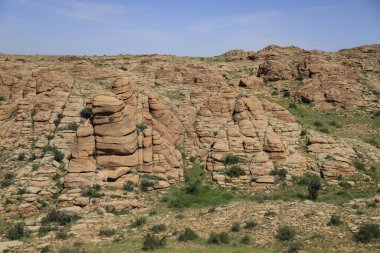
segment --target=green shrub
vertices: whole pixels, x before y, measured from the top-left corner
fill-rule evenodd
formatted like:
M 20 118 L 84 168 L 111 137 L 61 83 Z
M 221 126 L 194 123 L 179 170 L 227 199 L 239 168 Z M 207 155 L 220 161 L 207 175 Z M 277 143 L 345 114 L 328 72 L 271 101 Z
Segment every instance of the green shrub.
M 283 97 L 290 97 L 291 95 L 289 91 L 288 90 L 284 90 L 286 91 L 283 91 Z
M 51 223 L 57 223 L 61 226 L 65 226 L 70 224 L 79 218 L 77 215 L 70 215 L 68 212 L 64 211 L 58 211 L 54 209 L 53 209 L 41 220 L 41 224 L 44 225 Z
M 152 209 L 151 211 L 150 209 L 149 216 L 157 215 L 158 213 L 157 209 Z
M 293 109 L 297 109 L 297 105 L 294 103 L 290 103 L 288 106 L 288 108 Z
M 88 197 L 91 198 L 98 198 L 102 196 L 103 195 L 99 192 L 101 188 L 99 184 L 94 184 L 94 185 L 90 187 L 90 186 L 84 188 L 81 192 L 82 196 Z
M 228 244 L 230 240 L 229 234 L 227 232 L 223 232 L 219 233 L 211 232 L 207 241 L 207 243 L 212 244 Z
M 186 228 L 183 232 L 178 235 L 177 240 L 183 242 L 191 241 L 195 240 L 199 237 L 196 232 L 189 228 Z
M 99 236 L 106 237 L 110 237 L 116 234 L 117 230 L 116 232 L 116 229 L 110 229 L 102 228 L 99 232 Z
M 165 236 L 160 239 L 156 235 L 152 234 L 147 234 L 144 238 L 142 249 L 142 250 L 147 251 L 154 250 L 165 247 L 166 245 L 166 238 Z
M 249 235 L 245 235 L 240 241 L 242 244 L 246 244 L 246 245 L 250 244 L 252 240 L 250 236 Z
M 227 175 L 230 177 L 238 177 L 244 175 L 245 175 L 245 171 L 239 166 L 235 165 L 230 167 L 229 167 L 226 172 L 226 176 Z
M 138 132 L 143 132 L 147 127 L 147 126 L 143 124 L 138 124 L 140 125 L 136 125 L 136 128 Z
M 68 125 L 68 129 L 72 131 L 77 131 L 78 127 L 79 127 L 77 123 L 75 122 L 70 122 Z
M 303 249 L 303 245 L 299 242 L 297 241 L 293 241 L 295 242 L 291 242 L 288 246 L 288 247 L 286 251 L 286 253 L 296 253 Z
M 154 186 L 155 184 L 155 182 L 146 178 L 142 178 L 140 182 L 140 189 L 142 192 L 146 192 L 149 188 Z
M 275 176 L 279 180 L 281 181 L 286 179 L 287 171 L 286 169 L 280 168 L 282 169 L 275 168 L 275 169 L 270 171 L 270 175 Z
M 202 186 L 200 180 L 195 180 L 197 181 L 189 182 L 185 187 L 185 192 L 188 194 L 197 195 L 195 194 L 200 194 L 202 189 Z
M 317 121 L 313 121 L 315 122 L 312 124 L 318 128 L 322 127 L 323 126 L 323 122 L 322 122 L 318 120 Z
M 41 237 L 46 235 L 47 233 L 48 235 L 48 232 L 56 230 L 56 227 L 53 227 L 49 224 L 43 224 L 45 225 L 41 225 L 38 232 L 38 236 Z
M 16 175 L 12 172 L 6 172 L 3 176 L 2 180 L 0 182 L 0 188 L 4 188 L 10 186 L 15 181 Z
M 238 156 L 231 154 L 227 154 L 223 159 L 224 166 L 225 165 L 234 165 L 238 163 L 239 163 L 240 160 Z
M 367 223 L 369 224 L 364 224 L 359 227 L 359 231 L 358 232 L 354 234 L 354 239 L 358 242 L 364 243 L 368 243 L 374 239 L 376 239 L 380 238 L 380 229 L 379 224 L 375 224 Z
M 131 223 L 131 227 L 134 228 L 143 226 L 146 222 L 148 220 L 144 217 L 141 217 L 136 219 Z
M 291 240 L 295 237 L 295 233 L 296 233 L 294 228 L 290 226 L 281 226 L 277 231 L 276 238 L 281 241 L 286 241 Z
M 316 200 L 318 197 L 319 191 L 321 188 L 321 181 L 319 177 L 315 176 L 316 177 L 312 177 L 310 181 L 308 183 L 308 188 L 309 198 L 313 200 Z
M 247 229 L 252 229 L 256 227 L 257 225 L 257 223 L 256 222 L 252 220 L 249 220 L 245 222 L 245 224 L 244 228 Z
M 151 229 L 152 232 L 155 233 L 159 233 L 165 231 L 167 228 L 165 224 L 157 224 L 159 225 L 154 225 Z
M 68 233 L 67 229 L 63 228 L 59 229 L 56 233 L 56 239 L 60 240 L 64 240 L 68 239 L 69 236 Z
M 365 170 L 365 165 L 359 161 L 355 160 L 353 163 L 353 165 L 357 170 L 361 171 Z
M 7 228 L 6 232 L 5 237 L 10 240 L 18 240 L 28 235 L 29 233 L 29 231 L 25 228 L 25 224 L 23 223 L 17 223 Z
M 49 153 L 53 153 L 54 157 L 54 161 L 55 160 L 59 162 L 63 162 L 62 161 L 64 158 L 64 154 L 60 151 L 59 150 L 56 146 L 48 146 L 50 145 L 43 147 L 43 152 L 46 153 L 51 152 Z
M 330 226 L 337 226 L 341 224 L 342 224 L 342 220 L 341 222 L 340 217 L 334 214 L 333 214 L 330 219 L 330 220 L 327 225 Z
M 240 230 L 240 224 L 238 222 L 234 222 L 232 226 L 231 227 L 231 231 L 234 232 L 239 232 Z
M 84 108 L 80 113 L 80 117 L 85 119 L 89 119 L 92 115 L 93 114 L 92 112 L 92 108 Z
M 24 152 L 20 152 L 18 155 L 18 160 L 20 161 L 24 161 L 25 159 L 25 153 Z
M 127 181 L 127 183 L 123 185 L 123 190 L 125 191 L 132 192 L 134 190 L 134 186 L 132 181 Z
M 32 165 L 32 171 L 34 171 L 38 170 L 39 166 L 40 165 L 35 163 L 33 164 Z

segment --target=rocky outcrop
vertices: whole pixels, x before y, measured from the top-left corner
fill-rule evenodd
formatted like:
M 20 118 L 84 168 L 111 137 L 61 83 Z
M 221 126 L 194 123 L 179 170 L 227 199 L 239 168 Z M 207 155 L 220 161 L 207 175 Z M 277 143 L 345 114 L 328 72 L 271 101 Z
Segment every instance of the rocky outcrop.
M 136 97 L 137 93 L 133 91 L 132 83 L 126 79 L 116 80 L 112 90 L 116 93 L 104 92 L 94 95 L 91 100 L 92 115 L 90 120 L 81 125 L 77 130 L 76 139 L 72 148 L 72 156 L 68 166 L 64 184 L 65 188 L 61 197 L 60 207 L 71 206 L 79 206 L 83 208 L 89 203 L 80 193 L 84 186 L 90 187 L 97 184 L 103 187 L 111 186 L 122 189 L 124 185 L 131 181 L 133 185 L 137 185 L 141 182 L 151 181 L 150 186 L 154 189 L 162 189 L 178 182 L 182 176 L 181 165 L 181 155 L 173 146 L 181 132 L 181 124 L 177 122 L 172 114 L 163 106 L 152 93 L 147 97 Z M 127 209 L 137 206 L 128 200 L 122 204 L 118 202 L 112 203 Z M 107 209 L 110 204 L 103 203 Z M 168 126 L 172 128 L 172 132 L 168 130 Z

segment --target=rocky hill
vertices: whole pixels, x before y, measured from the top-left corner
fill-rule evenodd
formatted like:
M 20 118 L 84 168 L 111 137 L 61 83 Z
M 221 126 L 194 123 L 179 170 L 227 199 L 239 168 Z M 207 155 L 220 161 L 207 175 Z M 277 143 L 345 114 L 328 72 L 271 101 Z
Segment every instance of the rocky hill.
M 380 45 L 371 45 L 329 52 L 271 45 L 259 51 L 233 50 L 217 57 L 179 57 L 168 55 L 70 56 L 43 56 L 0 55 L 0 223 L 1 250 L 6 249 L 34 252 L 47 248 L 56 249 L 64 245 L 64 241 L 51 239 L 47 245 L 43 238 L 52 238 L 53 230 L 40 235 L 45 226 L 42 218 L 46 212 L 80 216 L 81 220 L 68 229 L 76 239 L 80 235 L 94 242 L 107 241 L 94 236 L 111 218 L 119 228 L 131 217 L 114 216 L 130 212 L 134 214 L 164 208 L 158 219 L 168 220 L 166 213 L 176 216 L 160 205 L 160 200 L 169 198 L 169 206 L 183 208 L 183 203 L 174 197 L 191 185 L 190 193 L 214 191 L 211 196 L 230 196 L 228 203 L 221 201 L 212 202 L 212 206 L 226 204 L 220 210 L 240 209 L 232 199 L 244 199 L 240 212 L 247 209 L 251 201 L 262 194 L 270 194 L 269 203 L 256 203 L 253 208 L 281 209 L 282 204 L 270 199 L 281 192 L 288 191 L 281 199 L 308 213 L 309 207 L 326 210 L 316 226 L 323 232 L 320 222 L 337 210 L 351 217 L 347 221 L 349 229 L 356 233 L 360 225 L 370 221 L 378 222 L 380 215 L 378 210 L 380 170 Z M 307 200 L 301 203 L 291 191 L 301 189 L 296 182 L 315 174 L 321 182 L 325 197 L 346 191 L 350 192 L 337 207 L 326 200 L 318 203 Z M 35 240 L 7 241 L 7 230 L 15 218 L 22 219 Z M 360 245 L 354 243 L 346 248 L 344 239 L 337 249 L 351 251 L 375 252 L 380 244 Z M 358 205 L 355 201 L 375 206 L 358 219 L 353 218 L 348 203 Z M 259 236 L 256 244 L 272 249 L 284 248 L 266 237 Z M 208 229 L 194 221 L 193 228 L 204 234 Z M 274 225 L 262 229 L 269 235 L 282 219 L 276 220 Z M 134 230 L 125 233 L 137 238 L 143 236 Z M 350 232 L 341 227 L 341 239 Z M 177 221 L 176 226 L 188 225 L 189 221 Z M 296 226 L 312 225 L 311 220 Z M 167 236 L 176 238 L 172 230 Z M 104 225 L 92 227 L 93 222 Z M 316 247 L 311 241 L 303 243 Z M 225 224 L 214 228 L 225 229 Z M 65 240 L 71 242 L 76 240 L 71 237 Z M 191 208 L 189 216 L 196 215 Z M 354 200 L 357 196 L 365 200 Z

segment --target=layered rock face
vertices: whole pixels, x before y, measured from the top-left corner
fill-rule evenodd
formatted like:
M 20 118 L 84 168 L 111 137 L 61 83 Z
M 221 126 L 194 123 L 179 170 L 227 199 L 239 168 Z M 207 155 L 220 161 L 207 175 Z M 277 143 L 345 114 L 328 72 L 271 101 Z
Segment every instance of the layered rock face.
M 92 117 L 78 128 L 75 141 L 72 150 L 72 157 L 69 163 L 65 180 L 61 206 L 77 205 L 84 207 L 83 201 L 77 200 L 83 198 L 77 193 L 81 188 L 98 184 L 104 187 L 109 186 L 121 188 L 128 183 L 138 186 L 143 181 L 150 181 L 150 186 L 154 189 L 166 188 L 180 180 L 182 175 L 181 164 L 181 155 L 173 145 L 182 133 L 181 125 L 165 107 L 153 94 L 147 96 L 134 91 L 131 82 L 125 78 L 114 81 L 113 92 L 104 92 L 94 95 L 91 100 Z M 126 202 L 125 208 L 132 203 Z M 172 131 L 167 128 L 172 127 Z
M 295 121 L 293 116 L 283 108 L 265 100 L 261 101 L 253 97 L 241 95 L 226 87 L 220 94 L 215 94 L 199 109 L 195 125 L 195 132 L 199 140 L 199 145 L 206 157 L 207 167 L 212 173 L 213 179 L 223 186 L 230 186 L 237 184 L 243 184 L 259 187 L 273 183 L 274 178 L 270 175 L 270 171 L 277 167 L 285 166 L 293 174 L 299 174 L 307 169 L 306 164 L 306 158 L 296 150 L 300 144 L 300 127 Z M 225 171 L 229 169 L 224 160 L 229 155 L 233 155 L 239 158 L 238 166 L 244 171 L 244 175 L 236 177 L 229 177 Z

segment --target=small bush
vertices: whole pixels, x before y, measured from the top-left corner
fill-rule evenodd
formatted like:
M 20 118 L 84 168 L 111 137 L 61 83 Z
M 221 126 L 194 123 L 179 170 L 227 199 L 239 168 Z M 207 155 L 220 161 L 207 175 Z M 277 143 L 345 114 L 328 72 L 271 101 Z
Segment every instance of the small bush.
M 20 161 L 24 161 L 25 159 L 25 153 L 24 152 L 20 152 L 18 155 L 18 160 Z
M 295 229 L 293 227 L 287 226 L 281 226 L 277 231 L 276 238 L 281 241 L 285 241 L 292 240 L 295 236 Z
M 341 224 L 343 222 L 340 219 L 340 217 L 334 214 L 333 214 L 330 219 L 330 220 L 327 225 L 330 226 L 337 226 Z
M 41 220 L 41 224 L 44 225 L 51 223 L 57 223 L 61 226 L 65 226 L 70 224 L 74 221 L 78 219 L 79 217 L 75 215 L 70 215 L 68 212 L 64 211 L 58 211 L 54 209 L 53 209 Z
M 230 177 L 238 177 L 244 175 L 245 175 L 245 171 L 239 166 L 234 165 L 227 169 L 226 174 L 227 175 Z
M 183 242 L 191 241 L 195 240 L 199 237 L 196 232 L 189 228 L 186 228 L 185 231 L 184 231 L 178 235 L 177 240 Z
M 323 122 L 322 122 L 318 120 L 319 121 L 314 121 L 313 125 L 314 123 L 314 126 L 318 127 L 318 128 L 323 126 Z
M 295 242 L 291 242 L 289 245 L 287 251 L 286 249 L 286 253 L 296 253 L 303 249 L 303 245 L 300 242 L 296 241 Z
M 353 165 L 357 170 L 361 171 L 365 170 L 365 165 L 359 161 L 355 161 L 354 160 Z
M 286 179 L 287 171 L 286 169 L 280 168 L 282 169 L 275 168 L 275 169 L 270 171 L 270 175 L 274 176 L 280 180 L 281 180 L 281 181 Z
M 278 214 L 274 211 L 269 210 L 264 213 L 264 217 L 273 217 L 277 215 Z
M 89 119 L 92 115 L 93 114 L 92 112 L 92 108 L 84 108 L 80 113 L 80 117 L 85 119 Z
M 56 232 L 56 239 L 63 240 L 69 239 L 67 238 L 69 237 L 67 229 L 62 228 L 61 230 L 60 228 L 60 230 Z
M 50 224 L 46 225 L 41 225 L 38 232 L 38 236 L 41 237 L 47 235 L 45 234 L 49 234 L 47 233 L 56 229 L 56 228 L 51 226 Z
M 139 217 L 141 218 L 138 218 L 131 223 L 131 227 L 134 228 L 143 226 L 146 222 L 148 220 L 144 217 Z
M 16 176 L 15 175 L 13 172 L 7 172 L 3 175 L 3 179 L 0 182 L 0 188 L 4 188 L 10 186 L 14 181 Z
M 321 181 L 319 177 L 315 176 L 316 177 L 312 177 L 310 181 L 308 183 L 308 189 L 309 197 L 311 200 L 315 200 L 317 199 L 319 194 L 319 190 L 321 189 Z
M 91 198 L 98 198 L 102 196 L 103 195 L 99 192 L 101 188 L 100 186 L 101 185 L 95 184 L 91 187 L 87 187 L 83 189 L 81 193 L 82 195 L 83 196 Z
M 238 222 L 234 222 L 232 226 L 231 227 L 231 231 L 234 232 L 239 232 L 240 230 L 240 224 Z
M 35 163 L 33 164 L 32 165 L 32 171 L 34 171 L 38 170 L 39 166 L 40 165 Z
M 126 182 L 128 183 L 124 184 L 123 189 L 125 191 L 132 192 L 134 190 L 134 186 L 132 181 L 128 181 Z
M 283 97 L 290 97 L 291 95 L 289 91 L 288 90 L 284 90 L 286 91 L 283 91 Z
M 10 240 L 17 240 L 22 238 L 28 235 L 29 233 L 29 232 L 25 227 L 24 223 L 17 223 L 7 228 L 6 232 L 5 237 Z
M 159 225 L 154 225 L 151 229 L 152 232 L 155 233 L 159 233 L 165 231 L 167 228 L 165 224 L 157 224 Z
M 212 244 L 228 244 L 230 240 L 229 234 L 227 232 L 223 232 L 219 233 L 211 232 L 207 241 L 207 243 Z
M 116 234 L 117 230 L 116 232 L 116 229 L 106 229 L 104 228 L 99 231 L 99 236 L 106 237 L 110 237 Z
M 250 244 L 252 240 L 250 236 L 249 235 L 245 235 L 240 241 L 242 244 L 246 244 L 246 245 Z
M 165 236 L 160 239 L 156 235 L 152 234 L 147 234 L 144 238 L 143 247 L 142 245 L 142 250 L 147 251 L 154 250 L 165 247 L 166 245 L 166 238 Z
M 58 162 L 62 162 L 62 161 L 64 158 L 64 154 L 60 151 L 59 150 L 56 146 L 46 146 L 43 148 L 43 152 L 45 153 L 49 152 L 53 153 L 54 157 L 54 161 L 55 160 Z
M 155 184 L 155 182 L 146 178 L 142 178 L 140 182 L 140 189 L 142 192 L 146 192 L 148 189 L 149 188 L 154 186 Z
M 157 209 L 152 209 L 151 211 L 150 209 L 149 216 L 153 216 L 158 214 L 158 213 Z
M 257 225 L 257 223 L 256 222 L 252 220 L 249 220 L 245 222 L 245 224 L 244 228 L 247 229 L 252 229 L 256 227 Z
M 188 183 L 185 188 L 185 192 L 188 194 L 190 194 L 195 195 L 200 193 L 202 189 L 202 186 L 200 180 L 196 180 L 192 182 L 190 182 Z
M 231 154 L 227 154 L 223 159 L 223 160 L 224 165 L 233 165 L 239 163 L 240 160 L 238 156 Z
M 68 129 L 72 131 L 77 131 L 78 127 L 79 127 L 77 123 L 75 122 L 70 122 L 68 125 Z
M 140 125 L 136 125 L 136 128 L 138 132 L 143 132 L 147 127 L 147 126 L 143 124 L 138 124 Z
M 288 108 L 293 109 L 297 109 L 297 105 L 293 103 L 290 103 L 288 106 Z
M 358 242 L 364 243 L 368 243 L 374 239 L 376 239 L 380 238 L 380 228 L 378 224 L 374 224 L 368 223 L 370 224 L 364 224 L 359 227 L 359 231 L 355 234 L 354 235 L 354 239 Z

